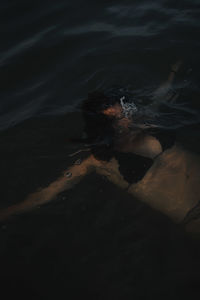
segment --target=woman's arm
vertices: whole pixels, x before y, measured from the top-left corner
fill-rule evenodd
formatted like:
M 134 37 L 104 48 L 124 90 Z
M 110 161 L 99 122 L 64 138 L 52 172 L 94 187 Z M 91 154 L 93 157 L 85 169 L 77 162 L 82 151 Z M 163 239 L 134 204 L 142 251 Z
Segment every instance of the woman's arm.
M 95 170 L 99 174 L 104 176 L 111 182 L 117 185 L 122 188 L 126 189 L 129 185 L 123 178 L 119 171 L 119 166 L 117 160 L 113 158 L 108 162 L 100 161 L 96 159 L 93 155 L 91 155 L 86 159 L 79 165 L 74 165 L 67 169 L 62 176 L 48 186 L 39 191 L 33 193 L 28 196 L 25 200 L 20 203 L 11 206 L 0 211 L 0 222 L 5 221 L 11 217 L 22 213 L 30 211 L 35 208 L 46 203 L 50 202 L 55 199 L 58 194 L 64 191 L 72 188 L 78 183 L 87 175 Z
M 95 167 L 97 162 L 95 158 L 91 155 L 79 165 L 72 165 L 70 168 L 66 170 L 62 176 L 48 186 L 39 191 L 33 193 L 28 196 L 25 200 L 18 204 L 13 205 L 0 211 L 0 221 L 4 221 L 12 216 L 26 212 L 31 210 L 38 206 L 42 205 L 51 201 L 60 193 L 66 190 L 70 189 L 75 185 L 88 174 L 95 170 Z

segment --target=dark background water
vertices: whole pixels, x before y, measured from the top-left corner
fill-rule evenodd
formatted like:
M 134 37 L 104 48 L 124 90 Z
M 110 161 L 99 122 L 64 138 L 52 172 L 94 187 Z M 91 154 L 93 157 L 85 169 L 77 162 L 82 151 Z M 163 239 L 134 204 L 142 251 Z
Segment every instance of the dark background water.
M 125 86 L 142 94 L 146 90 L 153 90 L 165 79 L 170 69 L 170 65 L 178 59 L 182 59 L 186 71 L 184 80 L 189 80 L 191 90 L 195 93 L 199 92 L 198 82 L 199 76 L 199 50 L 200 46 L 199 37 L 199 1 L 134 1 L 72 1 L 47 1 L 11 1 L 2 3 L 0 12 L 2 25 L 1 35 L 0 58 L 0 127 L 5 128 L 35 116 L 50 114 L 61 114 L 73 110 L 80 101 L 87 96 L 88 91 L 98 88 L 104 89 L 113 85 Z
M 21 201 L 31 192 L 50 183 L 60 175 L 74 161 L 67 155 L 77 150 L 77 146 L 67 143 L 67 137 L 81 135 L 83 125 L 76 105 L 86 97 L 88 92 L 97 88 L 105 89 L 115 85 L 127 87 L 140 97 L 149 95 L 167 76 L 170 70 L 170 65 L 180 58 L 183 62 L 183 69 L 175 86 L 181 93 L 181 100 L 186 103 L 186 111 L 192 109 L 199 112 L 200 104 L 199 74 L 200 60 L 200 45 L 199 36 L 200 18 L 199 1 L 98 1 L 12 1 L 1 3 L 0 15 L 2 24 L 0 51 L 0 122 L 1 208 Z M 99 176 L 92 175 L 85 179 L 76 189 L 65 192 L 52 203 L 2 225 L 0 235 L 1 295 L 5 290 L 8 300 L 18 296 L 31 299 L 57 298 L 79 299 L 85 297 L 93 299 L 181 299 L 187 298 L 196 299 L 199 295 L 200 262 L 199 257 L 200 249 L 199 242 L 192 240 L 184 234 L 183 229 L 173 223 L 167 218 L 134 199 Z M 185 127 L 179 134 L 179 139 L 184 146 L 200 153 L 199 125 Z

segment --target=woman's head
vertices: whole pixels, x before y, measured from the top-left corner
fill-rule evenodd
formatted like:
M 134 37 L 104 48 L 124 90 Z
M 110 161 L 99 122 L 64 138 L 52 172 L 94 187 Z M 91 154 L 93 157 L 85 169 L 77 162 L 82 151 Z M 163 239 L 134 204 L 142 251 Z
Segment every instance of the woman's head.
M 109 153 L 113 152 L 114 146 L 116 143 L 116 139 L 119 138 L 117 128 L 122 132 L 122 128 L 127 131 L 131 125 L 132 127 L 132 120 L 133 115 L 137 112 L 137 108 L 133 102 L 125 102 L 127 97 L 120 95 L 122 94 L 116 95 L 105 94 L 100 91 L 93 91 L 95 92 L 89 93 L 88 98 L 84 100 L 81 107 L 83 114 L 85 122 L 85 131 L 87 138 L 88 143 L 93 144 L 95 149 L 104 156 L 106 152 Z M 136 129 L 135 133 L 139 134 L 138 133 L 139 127 L 138 129 L 136 125 Z M 134 116 L 135 121 L 137 116 Z M 110 157 L 110 153 L 108 156 Z

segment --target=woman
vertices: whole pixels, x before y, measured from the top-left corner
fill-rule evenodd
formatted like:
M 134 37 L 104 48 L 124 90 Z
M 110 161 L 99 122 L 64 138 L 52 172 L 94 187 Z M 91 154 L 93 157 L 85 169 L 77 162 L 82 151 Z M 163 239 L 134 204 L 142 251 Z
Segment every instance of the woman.
M 37 192 L 30 195 L 22 202 L 7 208 L 0 212 L 0 220 L 2 221 L 7 219 L 13 215 L 28 211 L 39 205 L 52 201 L 57 195 L 63 191 L 71 188 L 75 185 L 86 175 L 92 172 L 95 172 L 108 178 L 108 180 L 124 189 L 137 198 L 165 214 L 176 222 L 188 223 L 187 228 L 192 231 L 191 222 L 194 223 L 193 218 L 199 201 L 198 197 L 200 178 L 200 160 L 198 156 L 187 151 L 175 144 L 175 139 L 173 131 L 165 128 L 163 120 L 163 115 L 158 113 L 162 100 L 166 100 L 169 94 L 172 81 L 180 66 L 179 62 L 174 65 L 167 81 L 156 91 L 150 108 L 145 108 L 138 103 L 129 102 L 128 96 L 122 91 L 121 95 L 116 95 L 111 91 L 104 93 L 96 92 L 89 94 L 88 99 L 83 102 L 82 109 L 85 121 L 85 132 L 87 136 L 82 140 L 90 150 L 91 154 L 81 163 L 76 163 L 66 170 L 65 174 L 52 183 L 47 187 Z M 194 229 L 200 229 L 197 225 Z

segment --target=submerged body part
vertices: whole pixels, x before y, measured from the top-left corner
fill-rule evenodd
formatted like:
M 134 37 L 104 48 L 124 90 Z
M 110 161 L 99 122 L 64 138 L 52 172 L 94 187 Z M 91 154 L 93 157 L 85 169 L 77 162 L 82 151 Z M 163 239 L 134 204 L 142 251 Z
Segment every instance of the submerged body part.
M 151 117 L 142 114 L 140 109 L 137 104 L 128 102 L 124 96 L 110 99 L 102 93 L 97 92 L 89 95 L 88 99 L 83 103 L 82 107 L 85 123 L 87 138 L 83 140 L 91 147 L 81 151 L 89 151 L 92 153 L 84 160 L 77 159 L 73 165 L 59 178 L 47 187 L 30 195 L 22 202 L 7 208 L 0 212 L 0 220 L 3 221 L 14 215 L 30 210 L 39 205 L 52 201 L 59 193 L 72 188 L 85 176 L 91 172 L 95 172 L 105 177 L 114 184 L 127 191 L 139 200 L 144 202 L 150 206 L 166 215 L 175 222 L 179 223 L 183 222 L 186 227 L 189 228 L 185 218 L 198 206 L 199 201 L 200 171 L 200 157 L 187 151 L 175 143 L 175 137 L 173 132 L 161 129 L 157 125 L 150 122 Z M 175 74 L 180 66 L 178 62 L 171 73 L 165 86 L 165 91 L 168 92 Z M 159 105 L 156 99 L 159 89 L 155 92 L 155 100 L 154 104 Z M 76 151 L 71 156 L 77 155 L 80 151 Z M 200 226 L 196 230 L 200 232 Z M 163 94 L 161 98 L 165 96 L 162 88 Z
M 61 192 L 72 188 L 85 176 L 91 172 L 95 172 L 105 177 L 110 181 L 128 192 L 138 199 L 144 202 L 153 208 L 163 213 L 169 217 L 175 222 L 179 223 L 183 221 L 188 212 L 194 208 L 198 204 L 199 200 L 198 196 L 199 192 L 200 174 L 200 158 L 196 155 L 190 153 L 177 146 L 175 146 L 160 155 L 154 163 L 149 165 L 146 171 L 139 180 L 131 184 L 123 177 L 120 171 L 120 166 L 118 161 L 114 158 L 107 162 L 103 162 L 98 160 L 92 155 L 79 165 L 74 165 L 68 170 L 73 175 L 69 177 L 64 176 L 64 175 L 47 187 L 38 192 L 32 194 L 22 203 L 12 206 L 0 212 L 0 221 L 6 220 L 8 217 L 31 210 L 35 207 L 50 202 Z M 131 167 L 134 172 L 134 164 Z

